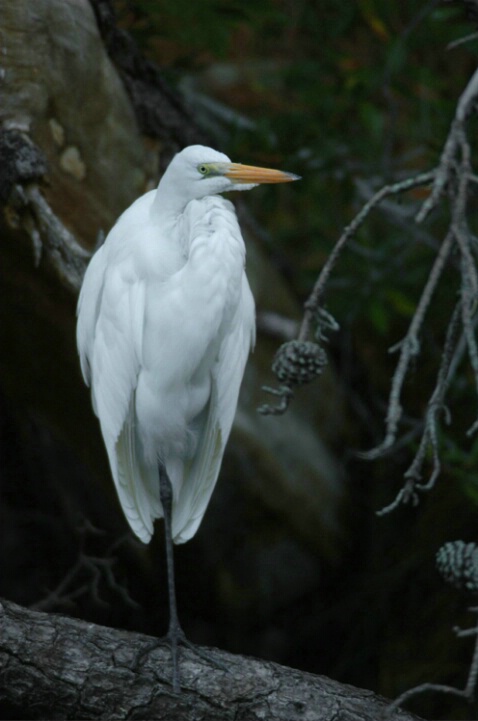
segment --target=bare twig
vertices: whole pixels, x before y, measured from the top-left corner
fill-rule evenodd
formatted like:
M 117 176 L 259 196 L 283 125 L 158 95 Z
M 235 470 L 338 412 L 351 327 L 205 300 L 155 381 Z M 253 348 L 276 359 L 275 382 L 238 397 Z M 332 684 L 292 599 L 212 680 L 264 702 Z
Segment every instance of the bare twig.
M 474 32 L 464 37 L 459 38 L 456 40 L 449 43 L 446 47 L 447 50 L 455 49 L 457 47 L 465 43 L 473 41 L 478 40 L 478 32 Z
M 324 266 L 305 305 L 305 311 L 298 338 L 300 340 L 306 340 L 310 335 L 312 326 L 318 309 L 322 304 L 323 297 L 329 277 L 342 251 L 349 240 L 354 236 L 369 214 L 383 199 L 392 195 L 397 195 L 414 188 L 426 185 L 434 180 L 434 170 L 393 184 L 384 186 L 365 204 L 349 225 L 345 229 L 335 245 Z
M 279 401 L 276 405 L 264 404 L 258 407 L 257 411 L 263 415 L 280 415 L 284 414 L 294 396 L 293 391 L 288 385 L 281 385 L 278 389 L 267 386 L 262 387 L 263 391 L 279 398 Z
M 478 678 L 478 620 L 473 628 L 464 630 L 455 628 L 454 630 L 457 638 L 466 638 L 471 636 L 475 636 L 475 644 L 467 680 L 464 688 L 460 689 L 449 685 L 430 683 L 423 683 L 404 692 L 393 701 L 388 708 L 385 715 L 386 719 L 390 718 L 398 709 L 401 706 L 409 700 L 424 692 L 437 692 L 456 696 L 467 701 L 473 700 Z M 478 609 L 474 608 L 469 608 L 468 610 L 476 613 Z
M 450 232 L 444 240 L 433 265 L 426 284 L 422 293 L 405 338 L 398 344 L 392 347 L 389 352 L 393 352 L 400 348 L 400 356 L 393 376 L 386 420 L 386 435 L 384 441 L 377 447 L 361 454 L 362 458 L 369 460 L 378 458 L 395 442 L 398 430 L 398 425 L 402 414 L 401 395 L 404 382 L 410 363 L 420 352 L 419 332 L 422 326 L 425 315 L 444 269 L 454 243 L 454 235 Z
M 459 99 L 454 119 L 437 168 L 432 192 L 422 206 L 415 219 L 419 223 L 423 222 L 428 215 L 436 206 L 450 178 L 454 166 L 456 151 L 463 129 L 463 125 L 470 111 L 478 93 L 478 69 L 477 69 Z
M 100 585 L 104 582 L 107 588 L 119 595 L 125 604 L 135 608 L 139 608 L 139 604 L 131 598 L 126 587 L 117 581 L 113 569 L 118 560 L 112 554 L 117 547 L 126 540 L 130 538 L 130 534 L 125 535 L 111 544 L 106 550 L 102 558 L 86 553 L 85 546 L 88 535 L 103 535 L 103 531 L 94 527 L 86 518 L 77 529 L 80 537 L 80 548 L 77 560 L 54 589 L 47 594 L 45 598 L 31 605 L 31 609 L 40 611 L 49 610 L 60 607 L 70 606 L 80 597 L 89 595 L 96 604 L 100 606 L 109 605 L 101 598 Z M 81 580 L 86 576 L 88 580 L 82 584 Z
M 447 390 L 454 374 L 450 373 L 450 367 L 456 368 L 458 364 L 454 361 L 457 354 L 463 355 L 464 350 L 457 341 L 461 315 L 461 300 L 456 305 L 448 326 L 440 367 L 435 388 L 429 401 L 425 417 L 424 427 L 418 450 L 409 469 L 405 472 L 404 477 L 406 482 L 393 502 L 378 512 L 378 515 L 384 515 L 396 509 L 399 504 L 411 501 L 415 506 L 418 501 L 417 490 L 430 490 L 433 486 L 438 477 L 441 467 L 438 451 L 437 426 L 439 413 L 444 413 L 447 421 L 450 421 L 449 414 L 444 402 Z M 422 469 L 429 447 L 432 451 L 433 468 L 429 481 L 425 484 L 419 484 L 422 477 Z

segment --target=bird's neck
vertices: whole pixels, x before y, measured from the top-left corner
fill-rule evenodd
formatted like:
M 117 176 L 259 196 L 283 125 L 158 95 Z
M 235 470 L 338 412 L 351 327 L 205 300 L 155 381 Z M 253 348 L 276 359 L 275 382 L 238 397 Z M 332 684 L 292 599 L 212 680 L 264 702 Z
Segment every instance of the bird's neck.
M 179 253 L 185 258 L 189 255 L 189 233 L 184 227 L 188 225 L 187 220 L 188 215 L 187 210 L 189 202 L 179 195 L 161 187 L 161 184 L 157 190 L 153 200 L 150 212 L 153 220 L 161 230 L 161 236 L 174 245 Z
M 152 212 L 156 217 L 161 218 L 161 222 L 167 225 L 176 223 L 184 211 L 189 199 L 179 192 L 174 185 L 160 183 L 156 191 L 152 206 Z

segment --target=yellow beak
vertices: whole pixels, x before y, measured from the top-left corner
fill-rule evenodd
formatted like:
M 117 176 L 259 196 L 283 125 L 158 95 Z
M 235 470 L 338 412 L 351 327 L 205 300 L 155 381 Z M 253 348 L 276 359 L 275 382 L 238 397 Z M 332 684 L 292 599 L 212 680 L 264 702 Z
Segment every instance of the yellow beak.
M 287 172 L 278 170 L 240 164 L 238 163 L 230 163 L 224 176 L 235 182 L 256 184 L 265 183 L 281 183 L 299 180 L 300 176 Z

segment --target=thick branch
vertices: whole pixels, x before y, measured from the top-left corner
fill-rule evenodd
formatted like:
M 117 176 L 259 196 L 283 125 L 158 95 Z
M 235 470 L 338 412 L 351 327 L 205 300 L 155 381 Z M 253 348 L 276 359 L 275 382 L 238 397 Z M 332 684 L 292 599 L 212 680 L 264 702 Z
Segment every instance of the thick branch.
M 133 719 L 206 719 L 213 721 L 272 719 L 277 721 L 351 719 L 355 721 L 379 721 L 388 706 L 387 701 L 370 692 L 343 685 L 325 678 L 254 659 L 237 656 L 221 651 L 216 652 L 229 671 L 225 672 L 208 665 L 204 660 L 184 649 L 181 665 L 183 688 L 180 696 L 174 695 L 168 682 L 170 674 L 168 647 L 160 647 L 138 664 L 136 655 L 152 641 L 148 637 L 98 626 L 74 619 L 31 611 L 4 600 L 0 605 L 0 702 L 9 703 L 13 708 L 28 709 L 30 718 Z M 412 721 L 415 717 L 399 710 L 392 718 L 403 721 Z
M 127 32 L 117 27 L 113 3 L 109 0 L 90 0 L 106 48 L 111 59 L 120 73 L 131 99 L 139 125 L 143 133 L 152 137 L 175 142 L 180 146 L 198 143 L 209 144 L 209 139 L 196 126 L 185 105 L 176 92 L 172 90 L 157 67 L 143 56 L 131 37 Z

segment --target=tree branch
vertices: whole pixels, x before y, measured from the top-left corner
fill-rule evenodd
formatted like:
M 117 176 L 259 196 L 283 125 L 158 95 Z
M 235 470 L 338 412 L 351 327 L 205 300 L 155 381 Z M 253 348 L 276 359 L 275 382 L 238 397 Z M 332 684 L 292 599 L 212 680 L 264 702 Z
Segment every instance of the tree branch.
M 169 649 L 164 645 L 145 656 L 144 663 L 137 663 L 138 654 L 152 641 L 149 637 L 99 626 L 79 620 L 27 610 L 7 600 L 0 603 L 0 701 L 18 709 L 28 709 L 29 718 L 53 718 L 163 719 L 183 721 L 206 718 L 210 721 L 273 719 L 277 721 L 332 721 L 340 718 L 361 721 L 378 721 L 385 713 L 389 703 L 371 692 L 347 686 L 325 678 L 283 667 L 277 664 L 215 651 L 229 671 L 221 671 L 185 649 L 182 653 L 181 665 L 183 688 L 181 695 L 174 695 L 169 684 Z M 398 721 L 411 721 L 417 717 L 397 710 L 392 717 Z

